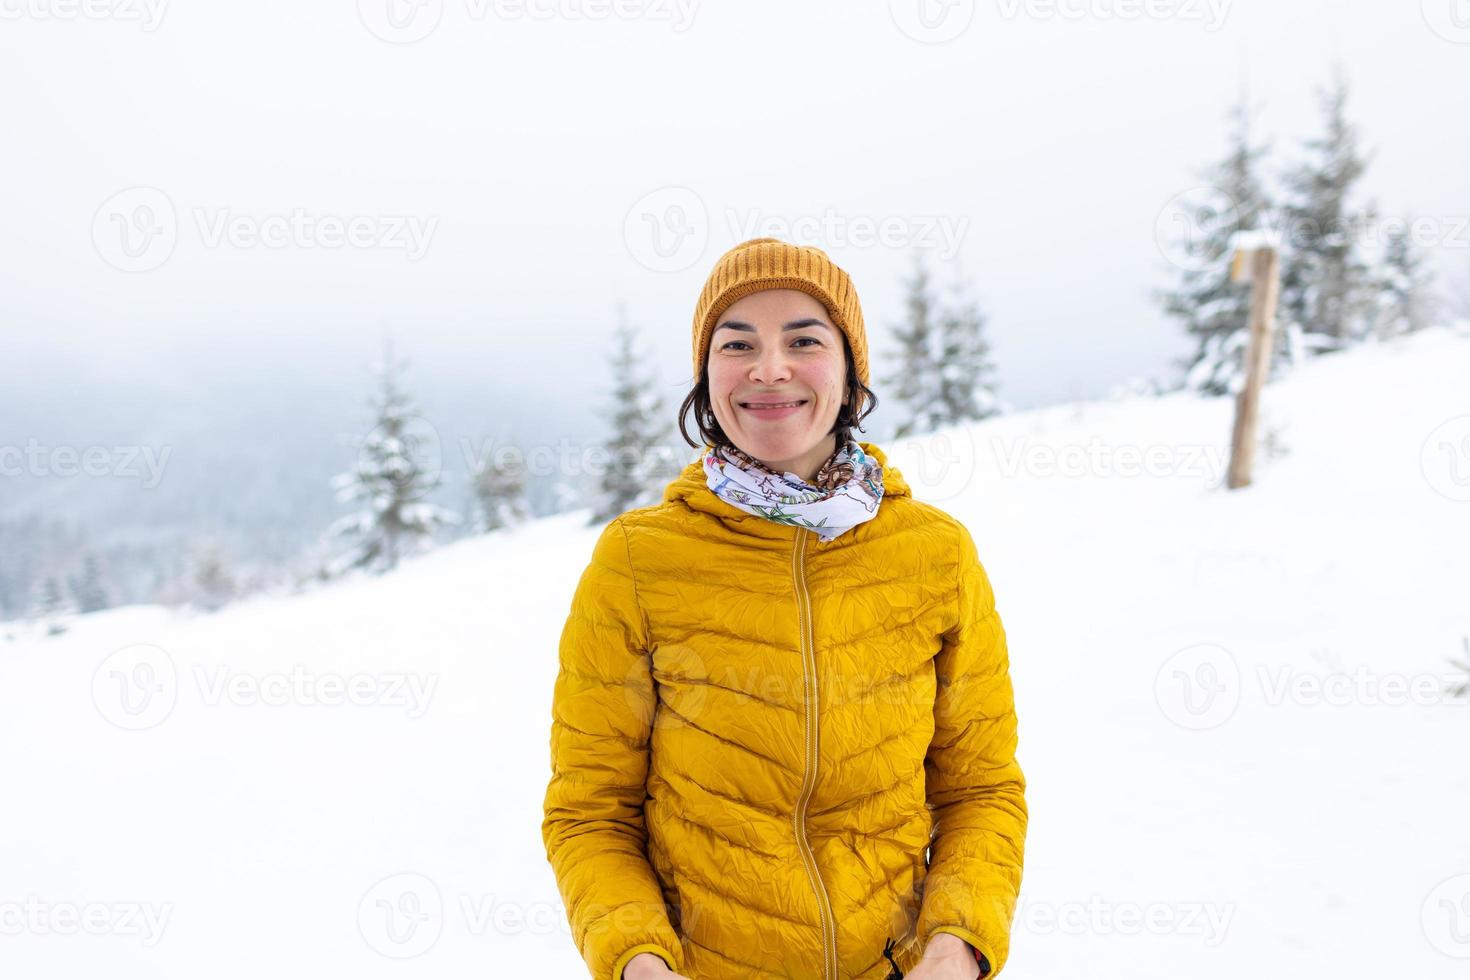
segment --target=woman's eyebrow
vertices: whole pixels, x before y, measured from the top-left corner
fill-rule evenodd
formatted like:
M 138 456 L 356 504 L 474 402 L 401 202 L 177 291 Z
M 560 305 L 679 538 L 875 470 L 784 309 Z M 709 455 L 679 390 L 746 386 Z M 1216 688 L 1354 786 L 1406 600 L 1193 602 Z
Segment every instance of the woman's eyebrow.
M 793 330 L 816 326 L 832 329 L 829 324 L 819 318 L 806 318 L 789 322 L 782 327 L 783 332 Z M 739 321 L 725 321 L 718 325 L 715 330 L 728 328 L 736 330 L 754 332 L 755 328 L 750 324 Z

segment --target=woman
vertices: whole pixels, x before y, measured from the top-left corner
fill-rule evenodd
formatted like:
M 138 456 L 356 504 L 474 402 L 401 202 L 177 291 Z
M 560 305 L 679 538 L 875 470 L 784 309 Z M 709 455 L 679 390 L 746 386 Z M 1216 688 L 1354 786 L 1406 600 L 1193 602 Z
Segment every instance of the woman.
M 692 328 L 696 385 L 680 412 L 695 411 L 705 450 L 665 489 L 660 504 L 628 511 L 604 527 L 577 588 L 561 639 L 551 732 L 552 776 L 544 802 L 543 837 L 578 946 L 596 980 L 764 978 L 962 980 L 1001 972 L 1020 880 L 1027 816 L 1004 631 L 971 536 L 953 517 L 913 499 L 901 474 L 874 444 L 856 442 L 850 431 L 872 408 L 866 339 L 857 295 L 847 275 L 819 250 L 759 237 L 722 255 L 699 297 Z

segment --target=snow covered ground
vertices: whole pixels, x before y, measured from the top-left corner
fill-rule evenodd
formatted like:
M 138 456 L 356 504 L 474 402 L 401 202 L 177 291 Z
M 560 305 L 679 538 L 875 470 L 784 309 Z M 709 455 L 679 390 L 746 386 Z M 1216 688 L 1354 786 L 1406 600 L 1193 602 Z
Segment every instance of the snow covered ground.
M 1437 329 L 1407 340 L 1319 359 L 1266 392 L 1266 420 L 1286 454 L 1260 458 L 1252 489 L 1220 490 L 1233 403 L 1179 395 L 1057 407 L 883 447 L 924 497 L 971 526 L 1008 630 L 1032 820 L 1009 978 L 1466 977 L 1470 961 L 1470 702 L 1444 695 L 1470 628 L 1470 338 Z M 251 600 L 206 616 L 136 606 L 83 617 L 61 636 L 0 632 L 0 976 L 27 977 L 584 977 L 539 838 L 556 641 L 596 532 L 579 512 L 447 547 L 382 578 L 345 581 L 299 597 Z

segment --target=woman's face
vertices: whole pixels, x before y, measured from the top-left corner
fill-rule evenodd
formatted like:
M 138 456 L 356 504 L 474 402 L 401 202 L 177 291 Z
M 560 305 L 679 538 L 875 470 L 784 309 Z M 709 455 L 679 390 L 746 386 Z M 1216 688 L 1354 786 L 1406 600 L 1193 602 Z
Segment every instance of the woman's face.
M 764 289 L 739 299 L 723 312 L 711 335 L 707 359 L 711 408 L 723 431 L 738 448 L 780 472 L 791 471 L 809 480 L 837 447 L 832 428 L 847 394 L 844 338 L 818 300 L 799 289 Z M 755 406 L 799 402 L 790 408 L 764 409 Z

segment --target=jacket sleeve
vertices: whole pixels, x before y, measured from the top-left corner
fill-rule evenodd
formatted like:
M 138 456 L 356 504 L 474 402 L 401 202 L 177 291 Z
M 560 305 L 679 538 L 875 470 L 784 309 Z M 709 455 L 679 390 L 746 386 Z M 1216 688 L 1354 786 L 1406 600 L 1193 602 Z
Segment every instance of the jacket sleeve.
M 621 970 L 635 954 L 647 951 L 661 956 L 676 972 L 681 968 L 682 948 L 664 904 L 661 890 L 648 858 L 643 806 L 655 693 L 650 671 L 646 625 L 638 602 L 625 530 L 619 517 L 604 527 L 576 589 L 559 643 L 559 672 L 554 686 L 550 742 L 551 777 L 544 800 L 543 839 L 576 942 L 594 980 L 621 980 Z
M 935 819 L 918 929 L 923 948 L 935 932 L 949 932 L 963 939 L 983 955 L 995 977 L 1004 966 L 1008 955 L 1010 929 L 1019 890 L 1028 817 L 1024 777 L 1016 759 L 1017 727 L 1005 634 L 990 584 L 969 531 L 960 525 L 956 621 L 943 637 L 936 663 L 935 733 L 925 759 L 927 798 Z

